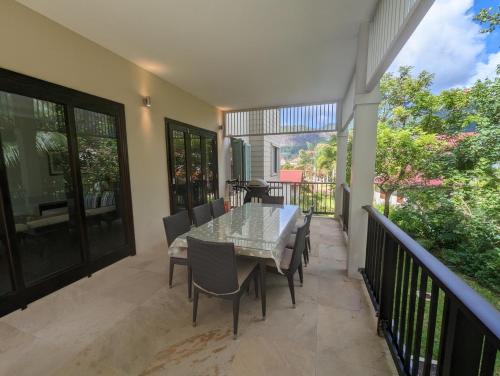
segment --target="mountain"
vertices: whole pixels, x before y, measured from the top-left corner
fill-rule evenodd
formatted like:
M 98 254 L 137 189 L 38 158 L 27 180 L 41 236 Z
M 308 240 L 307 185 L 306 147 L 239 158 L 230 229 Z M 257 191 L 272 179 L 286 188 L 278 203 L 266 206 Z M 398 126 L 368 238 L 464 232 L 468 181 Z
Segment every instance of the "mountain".
M 281 145 L 280 150 L 281 156 L 286 160 L 290 160 L 296 158 L 298 154 L 301 149 L 308 149 L 308 144 L 314 148 L 317 144 L 327 142 L 331 137 L 334 133 L 309 133 L 307 134 L 298 134 L 282 135 L 280 142 Z

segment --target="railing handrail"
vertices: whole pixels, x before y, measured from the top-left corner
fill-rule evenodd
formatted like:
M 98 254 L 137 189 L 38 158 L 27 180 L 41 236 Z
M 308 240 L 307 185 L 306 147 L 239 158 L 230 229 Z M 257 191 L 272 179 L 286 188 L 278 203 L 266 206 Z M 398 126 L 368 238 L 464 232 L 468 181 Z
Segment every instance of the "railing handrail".
M 266 180 L 267 183 L 273 183 L 292 184 L 336 184 L 336 181 L 326 182 L 304 181 L 299 182 L 287 181 L 280 181 Z M 236 183 L 248 183 L 252 180 L 240 180 L 238 181 L 228 180 L 225 182 L 229 184 Z
M 452 271 L 399 227 L 371 206 L 367 205 L 362 208 L 367 211 L 370 215 L 384 227 L 386 231 L 402 245 L 417 261 L 444 291 L 460 303 L 467 312 L 474 317 L 488 334 L 496 338 L 497 342 L 497 347 L 500 342 L 500 312 L 468 285 L 463 281 Z

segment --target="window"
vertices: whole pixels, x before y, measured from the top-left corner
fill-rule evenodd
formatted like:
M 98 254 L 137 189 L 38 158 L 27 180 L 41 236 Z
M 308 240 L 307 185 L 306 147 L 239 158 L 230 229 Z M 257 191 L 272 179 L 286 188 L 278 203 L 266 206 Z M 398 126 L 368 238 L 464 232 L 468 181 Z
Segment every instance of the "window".
M 274 175 L 278 173 L 279 169 L 279 148 L 273 145 L 272 148 L 272 159 L 271 163 L 272 169 L 272 174 Z

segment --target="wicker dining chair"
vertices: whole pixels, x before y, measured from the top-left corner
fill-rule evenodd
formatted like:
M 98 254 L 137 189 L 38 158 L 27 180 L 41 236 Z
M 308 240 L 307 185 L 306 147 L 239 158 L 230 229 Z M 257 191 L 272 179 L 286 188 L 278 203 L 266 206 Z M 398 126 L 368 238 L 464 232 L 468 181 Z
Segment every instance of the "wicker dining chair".
M 193 208 L 193 221 L 196 227 L 198 227 L 212 220 L 211 207 L 209 203 L 205 204 L 203 204 Z
M 294 243 L 293 248 L 286 247 L 283 252 L 280 264 L 280 269 L 287 278 L 291 296 L 293 306 L 295 309 L 295 300 L 294 277 L 295 274 L 298 270 L 301 285 L 303 285 L 303 277 L 302 258 L 305 248 L 305 238 L 307 229 L 307 225 L 305 222 L 303 225 L 298 227 Z M 273 260 L 267 261 L 267 266 L 274 268 L 277 268 Z
M 225 214 L 224 202 L 224 198 L 220 198 L 211 202 L 211 209 L 212 217 L 215 218 L 219 217 Z
M 313 211 L 313 207 L 311 206 L 308 212 L 304 217 L 303 223 L 307 223 L 307 228 L 305 241 L 306 246 L 303 254 L 304 260 L 304 264 L 306 267 L 309 263 L 309 255 L 312 251 L 311 247 L 310 236 L 310 226 L 312 219 Z M 290 248 L 294 245 L 295 237 L 298 228 L 301 224 L 296 224 L 291 236 L 290 237 L 286 246 Z
M 189 216 L 186 210 L 173 215 L 163 218 L 164 227 L 168 246 L 170 246 L 178 236 L 183 234 L 189 231 L 191 227 Z M 170 256 L 169 265 L 169 287 L 172 288 L 172 284 L 174 265 L 188 265 L 187 254 L 187 248 L 182 248 L 174 255 Z M 188 296 L 191 300 L 191 274 L 189 266 L 188 269 Z
M 266 195 L 262 196 L 262 203 L 265 204 L 272 204 L 283 205 L 284 203 L 284 197 L 282 196 L 271 196 Z
M 209 295 L 219 297 L 225 299 L 232 300 L 233 304 L 233 330 L 234 338 L 237 338 L 238 328 L 240 297 L 247 290 L 252 278 L 254 278 L 256 298 L 258 295 L 258 263 L 247 259 L 236 257 L 233 243 L 225 243 L 204 241 L 187 236 L 188 248 L 188 258 L 189 264 L 192 270 L 194 294 L 193 303 L 193 326 L 196 326 L 197 320 L 197 312 L 199 296 L 199 292 Z

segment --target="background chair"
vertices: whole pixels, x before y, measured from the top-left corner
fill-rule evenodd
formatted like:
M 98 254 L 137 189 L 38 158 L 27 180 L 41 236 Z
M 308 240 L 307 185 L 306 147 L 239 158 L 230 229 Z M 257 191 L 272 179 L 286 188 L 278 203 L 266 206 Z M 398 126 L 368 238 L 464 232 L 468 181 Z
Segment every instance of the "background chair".
M 168 246 L 170 246 L 177 237 L 189 231 L 191 227 L 189 216 L 187 211 L 183 211 L 176 214 L 163 218 L 164 227 Z M 187 253 L 187 249 L 184 248 L 179 250 L 175 255 L 170 256 L 169 271 L 169 287 L 172 288 L 172 283 L 174 267 L 175 264 L 180 265 L 188 265 Z M 188 296 L 191 300 L 191 272 L 189 266 L 188 267 Z
M 210 204 L 208 202 L 207 204 L 203 204 L 193 208 L 193 221 L 196 227 L 198 227 L 208 222 L 212 219 L 211 210 Z
M 304 219 L 303 223 L 307 223 L 306 238 L 306 244 L 305 249 L 303 254 L 305 266 L 307 266 L 309 262 L 309 254 L 311 253 L 310 232 L 310 226 L 312 219 L 313 211 L 313 207 L 311 206 L 308 212 L 304 217 Z M 296 224 L 291 236 L 290 237 L 287 244 L 287 247 L 292 248 L 293 245 L 295 241 L 295 235 L 300 224 Z
M 303 225 L 298 227 L 293 249 L 285 248 L 282 257 L 280 265 L 281 270 L 287 278 L 291 296 L 293 306 L 295 309 L 294 274 L 298 271 L 301 284 L 303 284 L 303 278 L 302 257 L 305 247 L 305 239 L 307 227 L 306 222 Z M 275 264 L 273 260 L 267 261 L 267 266 L 274 268 L 276 268 Z
M 239 309 L 240 299 L 242 294 L 247 288 L 251 280 L 251 277 L 254 276 L 256 296 L 258 291 L 257 262 L 235 257 L 234 243 L 226 243 L 210 242 L 197 239 L 191 237 L 187 237 L 188 247 L 188 256 L 189 264 L 192 270 L 194 291 L 193 308 L 193 325 L 196 326 L 198 301 L 200 292 L 210 295 L 226 299 L 232 300 L 233 304 L 233 328 L 234 338 L 236 338 L 238 330 Z
M 284 197 L 282 196 L 269 196 L 266 195 L 262 196 L 262 203 L 265 204 L 272 204 L 283 205 L 284 203 Z
M 216 218 L 222 216 L 224 213 L 225 215 L 224 203 L 224 199 L 222 198 L 220 198 L 216 200 L 211 202 L 211 211 L 213 218 Z

